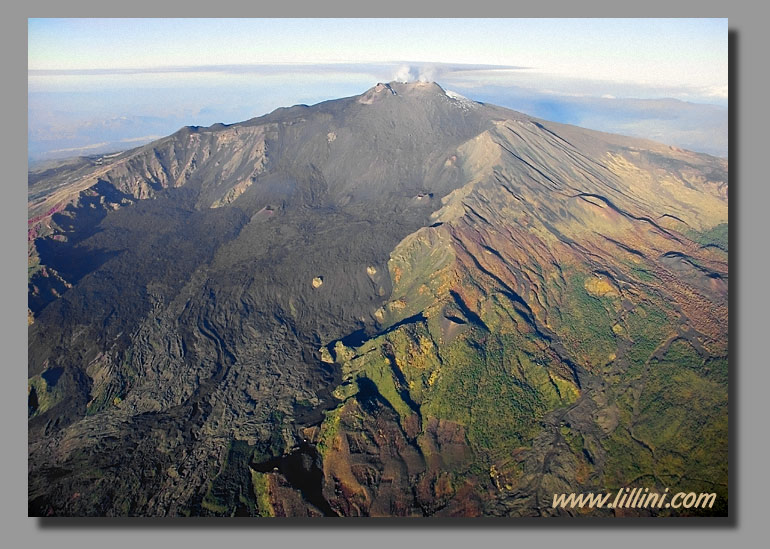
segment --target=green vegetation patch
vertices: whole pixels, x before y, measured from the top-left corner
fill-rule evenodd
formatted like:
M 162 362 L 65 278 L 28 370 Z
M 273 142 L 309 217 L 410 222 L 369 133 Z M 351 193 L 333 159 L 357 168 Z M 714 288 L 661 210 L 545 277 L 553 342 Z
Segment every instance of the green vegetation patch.
M 573 382 L 557 374 L 561 365 L 551 364 L 553 356 L 546 353 L 508 297 L 499 296 L 485 302 L 489 310 L 482 311 L 483 320 L 493 319 L 498 329 L 491 333 L 481 324 L 468 323 L 462 332 L 448 343 L 438 344 L 432 332 L 440 333 L 440 315 L 431 315 L 425 320 L 403 325 L 364 344 L 353 352 L 342 366 L 348 380 L 336 391 L 339 397 L 347 398 L 369 394 L 373 386 L 379 394 L 399 415 L 403 428 L 406 417 L 418 412 L 426 422 L 429 418 L 446 419 L 464 426 L 470 446 L 485 468 L 495 461 L 508 457 L 513 449 L 528 445 L 541 428 L 539 421 L 547 411 L 576 401 L 579 392 Z M 328 414 L 323 424 L 318 447 L 322 454 L 327 451 L 338 431 L 343 405 Z
M 607 458 L 603 468 L 604 474 L 603 486 L 612 490 L 628 485 L 632 481 L 648 476 L 652 477 L 654 469 L 654 459 L 651 452 L 633 438 L 627 427 L 617 429 L 607 438 L 603 439 L 601 443 L 606 452 Z
M 605 365 L 616 352 L 617 342 L 612 328 L 615 323 L 616 311 L 619 302 L 616 296 L 596 296 L 589 294 L 585 287 L 585 283 L 588 277 L 585 273 L 573 271 L 565 275 L 567 282 L 562 295 L 562 302 L 553 309 L 559 313 L 553 317 L 558 323 L 557 330 L 567 348 L 580 363 L 588 367 Z
M 256 515 L 263 517 L 271 517 L 276 515 L 270 499 L 269 492 L 269 479 L 267 474 L 256 472 L 258 471 L 251 470 L 251 476 L 253 492 L 256 499 Z
M 555 375 L 548 366 L 548 358 L 531 349 L 525 338 L 518 334 L 502 335 L 473 330 L 468 336 L 457 340 L 442 352 L 443 363 L 441 371 L 423 408 L 424 414 L 435 417 L 449 419 L 465 426 L 468 440 L 475 454 L 490 462 L 509 456 L 512 449 L 528 445 L 540 429 L 539 420 L 547 411 L 572 402 L 577 398 L 577 390 L 570 382 Z
M 232 440 L 229 446 L 226 458 L 217 476 L 210 482 L 208 490 L 201 503 L 202 508 L 214 515 L 221 516 L 255 516 L 268 511 L 269 507 L 258 507 L 257 496 L 253 481 L 253 473 L 249 466 L 253 456 L 255 448 L 241 440 Z
M 339 432 L 342 410 L 345 405 L 344 403 L 333 410 L 326 412 L 326 416 L 321 425 L 319 439 L 316 445 L 317 450 L 323 458 L 333 446 L 333 442 Z
M 681 474 L 694 478 L 708 478 L 716 482 L 727 481 L 727 454 L 728 396 L 727 385 L 705 376 L 703 361 L 691 346 L 683 340 L 678 340 L 673 343 L 662 361 L 652 360 L 644 388 L 639 400 L 636 433 L 655 449 L 658 474 Z
M 703 246 L 712 246 L 720 249 L 727 253 L 729 252 L 728 246 L 729 240 L 728 223 L 722 223 L 702 232 L 691 230 L 686 235 L 687 237 Z
M 46 377 L 47 371 L 42 374 L 33 376 L 28 379 L 28 415 L 31 417 L 41 414 L 52 408 L 65 397 L 64 392 L 57 383 L 53 382 L 50 383 L 46 381 Z M 61 368 L 53 368 L 52 371 L 58 371 L 60 376 Z
M 661 360 L 651 358 L 638 392 L 630 391 L 617 400 L 620 410 L 621 425 L 602 443 L 606 451 L 605 482 L 608 487 L 618 487 L 645 476 L 656 479 L 670 489 L 715 491 L 726 502 L 727 494 L 728 464 L 728 394 L 726 380 L 722 375 L 727 363 L 722 359 L 703 360 L 687 341 L 680 339 L 673 342 Z
M 669 338 L 674 328 L 674 323 L 671 312 L 663 307 L 661 302 L 644 302 L 639 304 L 627 314 L 624 321 L 626 330 L 631 341 L 631 345 L 626 355 L 630 363 L 629 375 L 640 375 L 645 365 L 657 348 Z

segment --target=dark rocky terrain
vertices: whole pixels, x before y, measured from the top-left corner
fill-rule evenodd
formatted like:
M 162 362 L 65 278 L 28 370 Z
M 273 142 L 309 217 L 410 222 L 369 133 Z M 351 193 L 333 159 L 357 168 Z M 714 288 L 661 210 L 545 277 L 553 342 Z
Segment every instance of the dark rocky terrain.
M 360 96 L 284 109 L 233 126 L 190 127 L 136 150 L 59 165 L 29 176 L 29 511 L 31 515 L 281 515 L 546 515 L 566 512 L 549 508 L 553 492 L 610 490 L 634 485 L 719 493 L 719 515 L 727 510 L 727 374 L 728 336 L 727 161 L 644 141 L 556 124 L 449 94 L 434 83 L 379 84 Z

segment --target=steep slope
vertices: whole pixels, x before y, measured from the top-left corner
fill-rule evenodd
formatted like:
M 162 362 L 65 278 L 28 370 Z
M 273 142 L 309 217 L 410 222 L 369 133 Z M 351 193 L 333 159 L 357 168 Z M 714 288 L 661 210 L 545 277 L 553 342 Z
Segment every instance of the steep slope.
M 35 176 L 30 188 L 30 312 L 29 351 L 30 513 L 66 515 L 296 514 L 543 514 L 552 492 L 581 486 L 610 489 L 646 478 L 657 484 L 708 485 L 726 499 L 727 339 L 726 161 L 650 143 L 553 124 L 448 94 L 435 84 L 380 84 L 360 96 L 279 111 L 238 125 L 186 129 L 146 147 Z
M 455 165 L 469 183 L 447 195 L 432 224 L 405 238 L 392 252 L 389 267 L 394 288 L 390 301 L 380 310 L 381 334 L 352 349 L 335 342 L 329 349 L 343 368 L 343 381 L 336 393 L 344 402 L 328 416 L 316 437 L 324 453 L 326 497 L 342 511 L 355 514 L 548 515 L 560 512 L 550 508 L 554 492 L 605 491 L 642 484 L 647 488 L 716 491 L 726 506 L 727 489 L 727 254 L 708 241 L 709 230 L 727 223 L 726 190 L 719 161 L 650 144 L 644 148 L 597 141 L 603 136 L 534 121 L 503 121 L 459 148 Z M 590 158 L 577 144 L 588 146 Z

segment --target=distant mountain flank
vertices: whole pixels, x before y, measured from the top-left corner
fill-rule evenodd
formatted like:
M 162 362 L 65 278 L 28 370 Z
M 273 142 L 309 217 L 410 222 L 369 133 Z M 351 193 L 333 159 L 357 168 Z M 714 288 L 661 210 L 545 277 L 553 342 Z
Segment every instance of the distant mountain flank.
M 535 516 L 580 513 L 549 507 L 553 492 L 610 491 L 631 485 L 718 493 L 713 515 L 727 511 L 728 265 L 728 160 L 648 141 L 553 123 L 447 91 L 435 82 L 380 83 L 358 96 L 285 108 L 236 124 L 188 128 L 129 151 L 54 164 L 28 174 L 28 346 L 29 513 L 38 516 Z M 627 509 L 594 511 L 598 515 L 668 515 L 672 510 Z

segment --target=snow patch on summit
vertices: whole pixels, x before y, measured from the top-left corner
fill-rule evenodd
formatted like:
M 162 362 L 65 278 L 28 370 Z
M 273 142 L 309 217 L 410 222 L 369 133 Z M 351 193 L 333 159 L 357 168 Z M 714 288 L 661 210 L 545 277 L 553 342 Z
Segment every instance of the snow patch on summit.
M 465 110 L 473 109 L 478 107 L 479 103 L 469 99 L 466 97 L 456 92 L 449 90 L 445 90 L 445 95 L 449 98 L 454 101 L 457 106 Z

